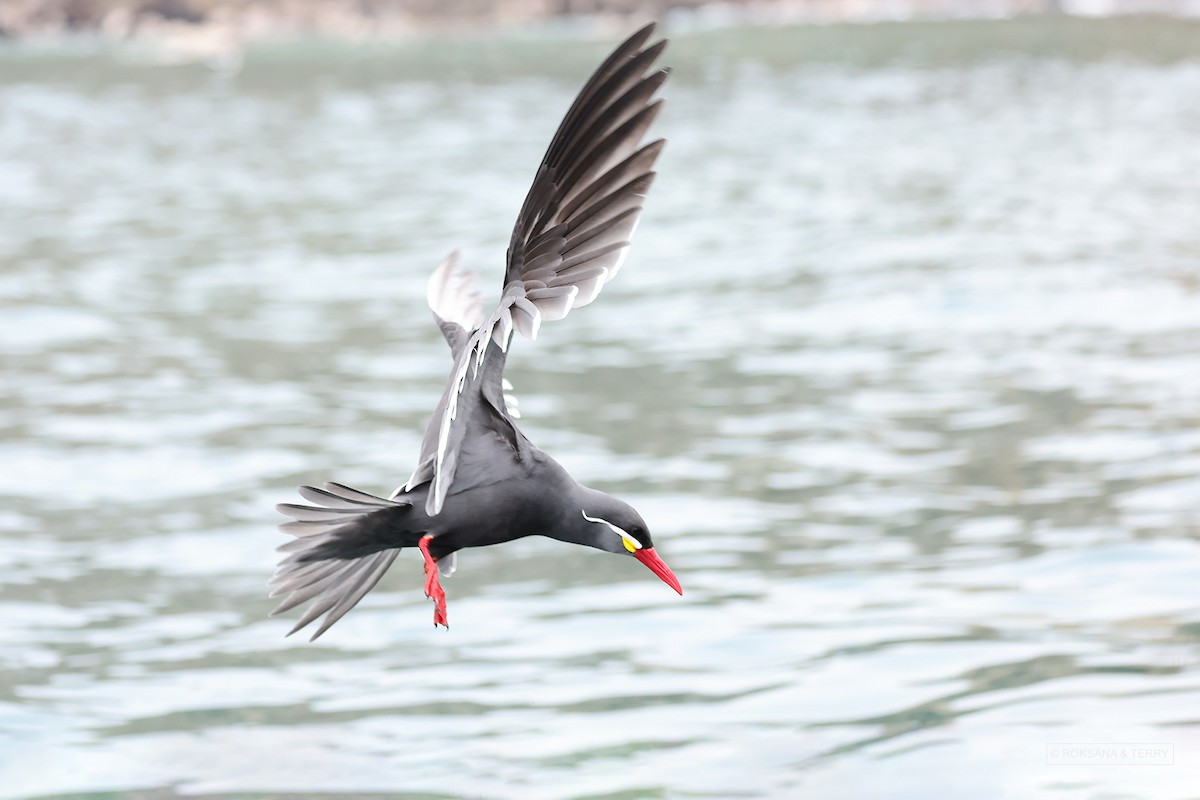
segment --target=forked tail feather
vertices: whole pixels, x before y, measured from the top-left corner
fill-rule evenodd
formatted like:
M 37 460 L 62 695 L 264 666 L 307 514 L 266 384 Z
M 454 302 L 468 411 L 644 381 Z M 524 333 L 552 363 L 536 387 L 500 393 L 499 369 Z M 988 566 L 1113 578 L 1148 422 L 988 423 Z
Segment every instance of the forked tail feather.
M 281 531 L 297 538 L 276 549 L 286 554 L 269 583 L 272 598 L 286 593 L 284 600 L 269 615 L 276 616 L 308 601 L 310 606 L 288 635 L 300 630 L 324 614 L 325 618 L 310 640 L 315 640 L 357 604 L 378 582 L 395 559 L 401 547 L 416 545 L 416 538 L 408 542 L 403 521 L 413 506 L 407 501 L 385 499 L 330 481 L 323 489 L 301 485 L 299 494 L 316 505 L 279 504 L 276 509 L 294 520 L 278 526 Z

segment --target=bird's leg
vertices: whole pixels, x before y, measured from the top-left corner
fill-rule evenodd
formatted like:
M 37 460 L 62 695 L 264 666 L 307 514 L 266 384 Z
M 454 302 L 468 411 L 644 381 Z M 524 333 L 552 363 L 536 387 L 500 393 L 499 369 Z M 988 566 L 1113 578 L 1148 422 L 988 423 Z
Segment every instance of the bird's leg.
M 429 544 L 434 537 L 430 535 L 424 535 L 419 542 L 419 547 L 424 558 L 425 582 L 424 589 L 426 596 L 433 600 L 435 604 L 434 615 L 434 623 L 435 627 L 440 624 L 448 628 L 446 601 L 445 593 L 440 584 L 439 575 L 436 561 L 429 552 Z

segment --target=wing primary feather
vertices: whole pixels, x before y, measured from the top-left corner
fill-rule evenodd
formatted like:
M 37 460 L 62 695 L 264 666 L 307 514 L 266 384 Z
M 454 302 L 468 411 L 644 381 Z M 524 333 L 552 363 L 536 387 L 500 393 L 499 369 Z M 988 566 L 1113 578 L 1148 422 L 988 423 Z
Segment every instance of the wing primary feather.
M 620 242 L 628 246 L 628 235 L 636 223 L 636 219 L 642 209 L 641 205 L 628 209 L 612 219 L 596 225 L 591 228 L 573 234 L 567 241 L 564 251 L 564 266 L 570 261 L 570 256 L 576 252 L 585 245 L 591 245 L 593 249 L 605 246 L 614 242 Z
M 652 22 L 632 34 L 613 51 L 595 71 L 582 88 L 573 104 L 564 117 L 552 139 L 543 161 L 547 163 L 555 163 L 558 152 L 566 142 L 565 134 L 574 126 L 579 115 L 583 113 L 587 104 L 598 89 L 626 59 L 641 50 L 642 46 L 655 30 L 656 25 Z
M 628 242 L 623 241 L 610 244 L 596 250 L 579 253 L 564 261 L 564 271 L 579 266 L 586 264 L 599 259 L 616 251 L 621 250 L 629 246 Z
M 597 100 L 604 103 L 582 122 L 562 151 L 562 163 L 573 160 L 592 143 L 609 131 L 623 124 L 640 109 L 644 107 L 669 75 L 666 71 L 660 70 L 644 78 L 639 78 L 645 67 L 656 58 L 665 45 L 665 40 L 629 62 L 621 73 Z M 557 167 L 559 163 L 551 162 L 552 166 Z
M 650 172 L 633 179 L 608 195 L 598 200 L 573 216 L 568 224 L 569 229 L 568 238 L 586 224 L 600 216 L 602 220 L 604 212 L 613 211 L 614 207 L 619 209 L 618 213 L 613 215 L 614 219 L 623 210 L 622 206 L 632 202 L 640 211 L 640 203 L 647 193 L 657 173 Z M 603 220 L 599 224 L 604 224 Z
M 590 179 L 593 174 L 602 172 L 608 161 L 615 156 L 619 159 L 624 159 L 627 154 L 620 154 L 621 148 L 632 146 L 635 150 L 637 144 L 658 115 L 664 101 L 660 99 L 646 106 L 615 129 L 605 135 L 601 141 L 594 143 L 574 165 L 572 169 L 563 179 L 564 185 L 573 185 Z
M 560 206 L 559 213 L 560 221 L 571 218 L 579 207 L 590 201 L 598 195 L 602 196 L 609 192 L 612 186 L 619 185 L 631 175 L 639 175 L 648 174 L 665 146 L 666 140 L 660 138 L 644 146 L 627 158 L 587 185 L 571 193 Z

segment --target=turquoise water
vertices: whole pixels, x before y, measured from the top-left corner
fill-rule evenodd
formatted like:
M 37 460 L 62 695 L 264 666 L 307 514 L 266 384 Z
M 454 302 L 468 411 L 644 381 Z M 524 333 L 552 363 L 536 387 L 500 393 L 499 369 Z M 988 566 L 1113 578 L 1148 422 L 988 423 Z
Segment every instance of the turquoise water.
M 284 637 L 289 619 L 266 619 L 279 503 L 300 483 L 336 480 L 384 493 L 406 478 L 450 362 L 424 303 L 424 278 L 456 246 L 485 287 L 498 286 L 510 224 L 557 118 L 610 41 L 553 36 L 392 46 L 279 46 L 255 50 L 232 77 L 130 51 L 0 49 L 0 798 L 85 797 L 809 798 L 1200 798 L 1200 26 L 1176 20 L 1020 21 L 683 33 L 668 53 L 675 70 L 657 131 L 671 139 L 628 265 L 595 304 L 517 344 L 509 363 L 528 434 L 582 480 L 630 499 L 687 590 L 681 599 L 635 562 L 537 539 L 463 554 L 448 587 L 451 630 L 433 631 L 417 554 L 403 554 L 379 588 L 316 644 Z

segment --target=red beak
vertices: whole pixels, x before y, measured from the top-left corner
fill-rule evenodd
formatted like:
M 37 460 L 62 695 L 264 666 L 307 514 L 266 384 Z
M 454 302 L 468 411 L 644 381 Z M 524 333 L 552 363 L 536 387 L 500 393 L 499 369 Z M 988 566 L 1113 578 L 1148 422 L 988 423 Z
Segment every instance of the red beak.
M 684 594 L 679 581 L 671 570 L 656 553 L 653 548 L 644 548 L 634 552 L 633 555 L 679 594 Z

